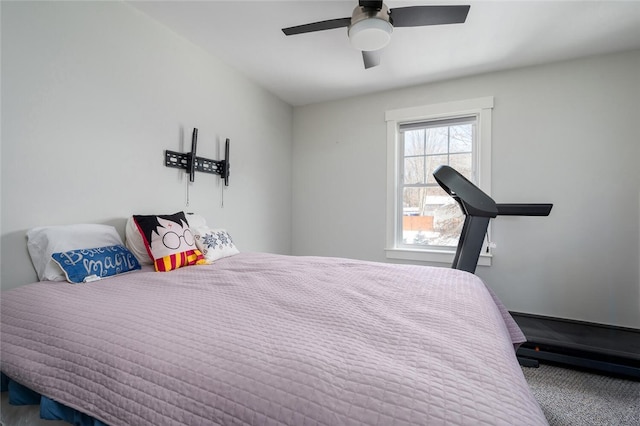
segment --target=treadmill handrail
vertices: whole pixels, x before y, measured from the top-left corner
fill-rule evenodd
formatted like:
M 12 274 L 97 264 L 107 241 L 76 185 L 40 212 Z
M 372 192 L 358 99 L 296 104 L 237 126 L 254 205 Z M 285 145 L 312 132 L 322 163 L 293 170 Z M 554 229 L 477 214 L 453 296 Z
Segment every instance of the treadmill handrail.
M 465 218 L 452 266 L 453 268 L 475 273 L 476 267 L 490 219 L 502 215 L 537 216 L 546 216 L 550 214 L 553 204 L 496 204 L 495 201 L 454 169 L 446 165 L 442 165 L 435 170 L 433 175 L 438 183 L 462 208 Z
M 543 203 L 529 203 L 521 204 L 497 203 L 498 215 L 534 216 L 549 216 L 552 208 L 553 204 Z

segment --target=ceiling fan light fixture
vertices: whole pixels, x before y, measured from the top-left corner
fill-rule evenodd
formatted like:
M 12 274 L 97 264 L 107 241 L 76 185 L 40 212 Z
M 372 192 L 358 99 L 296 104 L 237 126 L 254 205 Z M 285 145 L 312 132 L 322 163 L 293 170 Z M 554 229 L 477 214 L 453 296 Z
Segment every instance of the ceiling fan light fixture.
M 349 27 L 348 34 L 351 44 L 357 49 L 363 51 L 373 51 L 378 50 L 386 46 L 389 42 L 393 31 L 393 27 L 388 21 L 377 18 L 369 18 L 358 21 Z

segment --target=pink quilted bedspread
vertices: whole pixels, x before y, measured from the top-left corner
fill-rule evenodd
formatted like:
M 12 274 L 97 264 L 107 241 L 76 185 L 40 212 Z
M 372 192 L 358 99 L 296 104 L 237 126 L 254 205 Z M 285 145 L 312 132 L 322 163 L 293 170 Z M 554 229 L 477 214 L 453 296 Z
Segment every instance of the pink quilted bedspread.
M 113 425 L 204 425 L 208 424 L 295 425 L 413 425 L 547 424 L 543 414 L 529 390 L 515 356 L 513 344 L 525 340 L 511 317 L 476 276 L 452 269 L 376 263 L 342 259 L 242 253 L 205 266 L 193 266 L 166 273 L 141 271 L 78 286 L 54 281 L 31 284 L 1 293 L 1 370 L 11 378 L 51 398 Z

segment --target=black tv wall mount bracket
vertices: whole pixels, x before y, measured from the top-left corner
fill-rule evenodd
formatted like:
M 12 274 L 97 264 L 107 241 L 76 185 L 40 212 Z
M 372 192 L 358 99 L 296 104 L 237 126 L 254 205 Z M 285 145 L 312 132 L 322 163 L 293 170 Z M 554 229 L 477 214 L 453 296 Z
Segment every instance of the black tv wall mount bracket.
M 224 180 L 225 186 L 229 186 L 229 171 L 230 167 L 229 158 L 229 147 L 230 141 L 227 137 L 225 144 L 225 156 L 223 160 L 213 160 L 196 156 L 198 128 L 193 128 L 191 151 L 187 153 L 181 153 L 169 150 L 165 150 L 165 166 L 175 168 L 184 169 L 189 175 L 190 182 L 194 182 L 196 171 L 213 174 L 218 174 Z

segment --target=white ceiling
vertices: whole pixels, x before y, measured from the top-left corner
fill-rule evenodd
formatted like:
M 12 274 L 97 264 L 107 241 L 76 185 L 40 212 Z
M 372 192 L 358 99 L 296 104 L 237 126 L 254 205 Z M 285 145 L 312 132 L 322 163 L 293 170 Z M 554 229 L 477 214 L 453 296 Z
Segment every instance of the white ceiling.
M 286 37 L 281 28 L 329 19 L 349 17 L 358 1 L 237 1 L 183 1 L 127 1 L 131 5 L 232 66 L 292 105 L 301 105 L 486 72 L 624 50 L 640 48 L 640 1 L 524 1 L 520 0 L 484 1 L 385 1 L 389 8 L 417 5 L 440 4 L 471 4 L 466 23 L 460 24 L 395 29 L 390 44 L 384 49 L 380 66 L 364 70 L 360 52 L 351 48 L 345 28 Z

